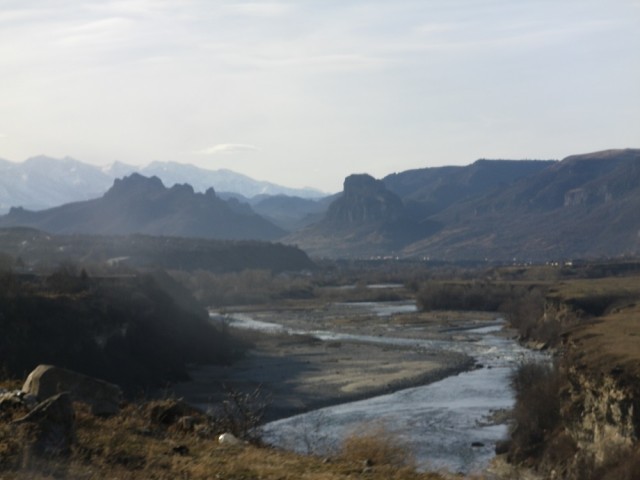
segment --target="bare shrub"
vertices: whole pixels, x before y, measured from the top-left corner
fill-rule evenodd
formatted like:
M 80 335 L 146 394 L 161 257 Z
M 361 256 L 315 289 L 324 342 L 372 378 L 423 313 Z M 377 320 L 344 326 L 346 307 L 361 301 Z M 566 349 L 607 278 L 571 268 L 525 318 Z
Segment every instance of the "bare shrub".
M 255 443 L 259 443 L 261 435 L 259 428 L 263 421 L 266 410 L 269 404 L 269 398 L 265 395 L 260 387 L 250 392 L 243 392 L 226 386 L 226 399 L 222 402 L 221 411 L 212 416 L 212 422 L 215 429 L 221 433 L 228 432 L 241 439 Z
M 545 295 L 543 291 L 538 288 L 528 289 L 521 288 L 513 292 L 513 293 L 499 308 L 500 312 L 504 314 L 511 326 L 517 329 L 523 338 L 531 338 L 533 335 L 544 313 Z
M 344 439 L 341 449 L 340 457 L 347 461 L 376 466 L 407 467 L 414 467 L 415 461 L 406 442 L 395 432 L 389 430 L 384 424 L 377 423 L 363 426 L 355 430 Z
M 516 402 L 513 413 L 515 425 L 511 435 L 512 439 L 510 450 L 510 457 L 514 460 L 519 461 L 538 456 L 543 452 L 545 444 L 555 430 L 561 426 L 561 412 L 560 389 L 563 383 L 562 375 L 556 366 L 541 363 L 529 362 L 520 365 L 514 372 L 512 376 L 512 383 L 516 396 Z

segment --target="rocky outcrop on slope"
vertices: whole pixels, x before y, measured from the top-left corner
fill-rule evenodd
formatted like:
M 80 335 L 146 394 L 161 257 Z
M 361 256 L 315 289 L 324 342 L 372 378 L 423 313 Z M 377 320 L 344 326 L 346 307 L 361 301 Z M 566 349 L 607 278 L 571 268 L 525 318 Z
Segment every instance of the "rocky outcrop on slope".
M 355 174 L 346 178 L 344 182 L 343 194 L 329 206 L 324 222 L 329 227 L 340 228 L 356 226 L 369 223 L 384 222 L 391 222 L 399 220 L 404 214 L 404 206 L 399 197 L 387 189 L 384 183 L 366 174 Z
M 384 183 L 366 174 L 356 174 L 345 178 L 343 193 L 330 204 L 326 214 L 322 220 L 285 238 L 285 242 L 298 245 L 312 255 L 334 257 L 355 257 L 389 255 L 426 234 L 429 225 L 419 223 L 411 219 L 401 199 L 395 194 L 387 189 Z

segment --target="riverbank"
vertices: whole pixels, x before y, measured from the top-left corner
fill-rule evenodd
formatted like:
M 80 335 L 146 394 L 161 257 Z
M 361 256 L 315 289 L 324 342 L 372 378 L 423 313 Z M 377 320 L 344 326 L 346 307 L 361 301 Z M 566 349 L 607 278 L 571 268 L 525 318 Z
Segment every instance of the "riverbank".
M 233 329 L 235 333 L 251 344 L 251 348 L 242 359 L 229 366 L 199 366 L 190 372 L 192 381 L 175 385 L 172 390 L 175 395 L 206 410 L 223 401 L 229 389 L 246 392 L 259 388 L 267 403 L 266 420 L 275 420 L 323 407 L 367 398 L 433 382 L 474 368 L 474 359 L 462 353 L 405 345 L 395 345 L 343 340 L 321 340 L 311 334 L 267 333 L 254 330 Z M 495 316 L 485 314 L 466 314 L 441 312 L 436 315 L 405 311 L 399 314 L 381 315 L 373 310 L 349 304 L 336 304 L 319 308 L 295 309 L 272 311 L 252 311 L 250 316 L 264 322 L 273 322 L 295 331 L 338 331 L 349 335 L 358 334 L 379 337 L 392 337 L 402 331 L 402 336 L 425 340 L 460 339 L 467 338 L 469 329 L 496 324 Z

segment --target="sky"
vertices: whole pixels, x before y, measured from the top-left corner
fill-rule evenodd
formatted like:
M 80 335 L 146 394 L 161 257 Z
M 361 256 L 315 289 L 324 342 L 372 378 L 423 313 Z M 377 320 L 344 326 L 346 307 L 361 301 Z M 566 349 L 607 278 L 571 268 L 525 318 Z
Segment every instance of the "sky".
M 291 187 L 311 186 L 330 193 L 341 190 L 343 179 L 351 173 L 368 173 L 376 177 L 413 168 L 469 164 L 479 158 L 560 159 L 568 155 L 612 148 L 640 147 L 640 0 L 304 0 L 282 1 L 202 0 L 0 0 L 0 158 L 18 162 L 35 155 L 68 156 L 100 166 L 119 161 L 140 166 L 153 161 L 176 161 L 213 169 L 225 168 Z

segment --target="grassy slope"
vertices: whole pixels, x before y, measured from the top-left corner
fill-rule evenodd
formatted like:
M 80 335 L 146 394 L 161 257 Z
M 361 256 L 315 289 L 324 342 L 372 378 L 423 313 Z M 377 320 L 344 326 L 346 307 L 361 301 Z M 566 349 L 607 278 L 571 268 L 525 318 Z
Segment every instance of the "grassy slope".
M 622 368 L 627 375 L 640 379 L 640 276 L 631 276 L 627 277 L 615 277 L 587 280 L 575 280 L 563 283 L 558 286 L 554 295 L 562 301 L 587 309 L 592 308 L 596 314 L 589 322 L 583 323 L 570 331 L 568 337 L 577 360 L 591 369 L 607 372 Z
M 327 460 L 254 445 L 224 446 L 217 443 L 215 429 L 202 424 L 193 431 L 182 430 L 178 424 L 164 425 L 152 420 L 154 407 L 162 406 L 163 401 L 128 405 L 119 415 L 106 419 L 93 417 L 82 404 L 76 404 L 76 441 L 69 459 L 38 460 L 27 455 L 19 433 L 5 421 L 0 423 L 0 479 L 35 479 L 70 478 L 86 480 L 111 478 L 128 479 L 255 479 L 314 479 L 333 480 L 352 478 L 382 479 L 433 480 L 445 478 L 439 474 L 416 473 L 413 469 L 392 464 L 375 464 L 365 472 L 364 459 L 359 457 L 357 452 Z M 204 417 L 196 415 L 196 420 L 205 422 Z M 25 412 L 14 411 L 14 418 Z

